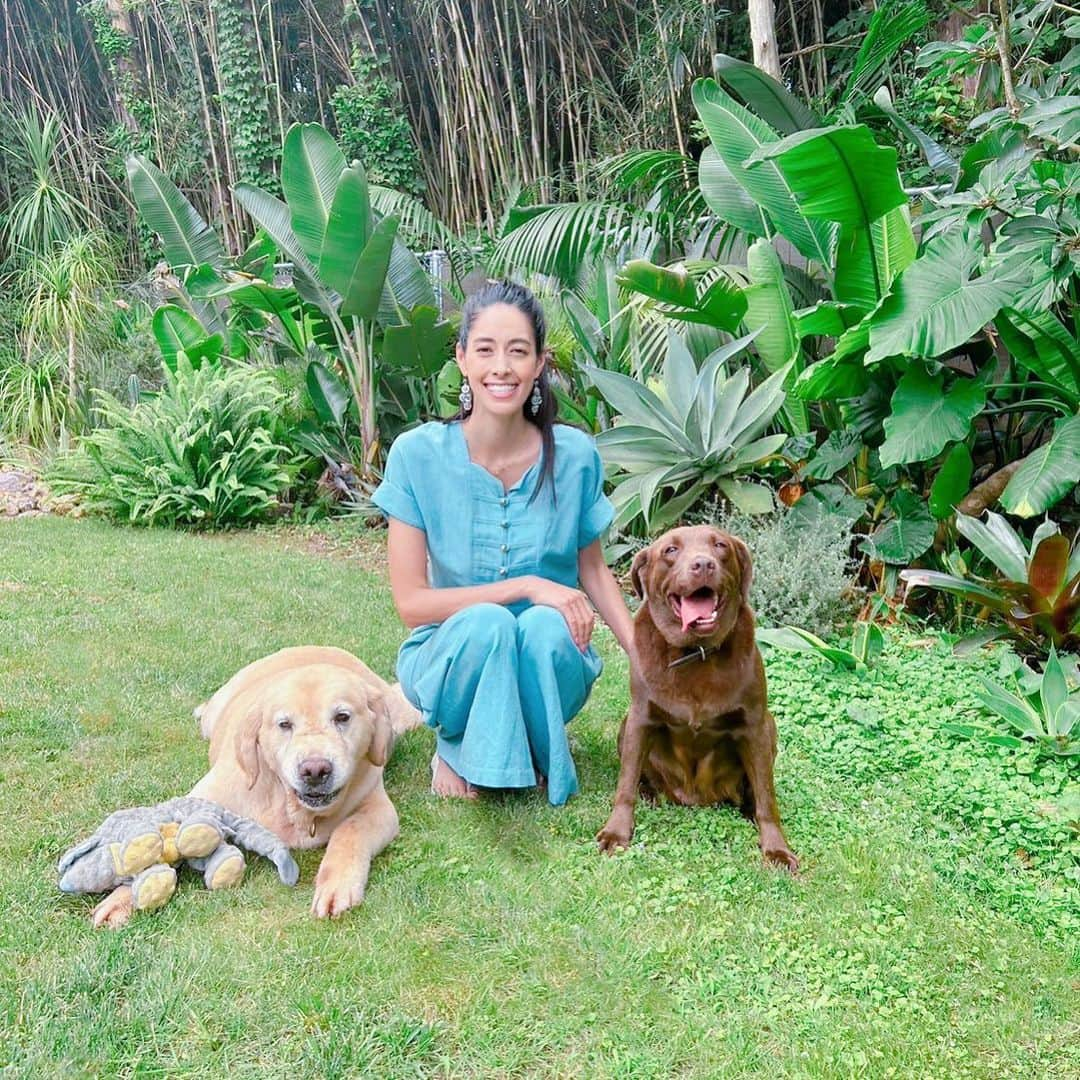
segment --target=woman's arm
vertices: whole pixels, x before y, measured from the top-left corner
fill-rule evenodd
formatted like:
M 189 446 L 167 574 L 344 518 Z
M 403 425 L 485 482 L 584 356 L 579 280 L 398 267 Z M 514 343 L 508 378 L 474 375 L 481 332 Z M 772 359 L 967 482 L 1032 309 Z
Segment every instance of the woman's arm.
M 628 655 L 632 655 L 633 641 L 633 620 L 617 581 L 604 561 L 600 539 L 598 539 L 579 551 L 578 562 L 579 581 L 601 617 L 615 635 L 621 646 Z
M 532 598 L 535 579 L 531 577 L 517 577 L 489 584 L 455 588 L 431 588 L 427 578 L 427 539 L 424 531 L 391 517 L 389 521 L 388 554 L 391 587 L 395 606 L 402 620 L 410 629 L 431 623 L 440 623 L 464 608 L 484 602 L 507 605 L 519 600 Z

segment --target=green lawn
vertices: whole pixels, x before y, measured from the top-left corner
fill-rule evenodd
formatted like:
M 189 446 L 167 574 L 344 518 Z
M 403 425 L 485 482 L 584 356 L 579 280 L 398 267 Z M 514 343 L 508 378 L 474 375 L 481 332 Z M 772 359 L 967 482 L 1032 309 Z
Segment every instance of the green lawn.
M 608 667 L 573 733 L 583 792 L 559 811 L 534 795 L 439 805 L 426 793 L 432 733 L 410 732 L 387 770 L 387 786 L 401 813 L 402 836 L 374 865 L 365 905 L 332 924 L 308 916 L 318 852 L 301 855 L 301 885 L 289 891 L 261 861 L 237 891 L 210 894 L 190 877 L 169 906 L 113 934 L 89 929 L 90 898 L 62 896 L 55 888 L 55 858 L 114 809 L 184 793 L 205 770 L 206 754 L 190 710 L 244 663 L 288 644 L 344 645 L 389 677 L 402 634 L 381 569 L 380 535 L 320 556 L 266 534 L 204 538 L 51 518 L 0 523 L 0 1004 L 0 1064 L 11 1076 L 552 1077 L 1074 1077 L 1080 1073 L 1077 833 L 1061 809 L 1071 783 L 1062 766 L 954 740 L 939 725 L 969 706 L 969 675 L 940 644 L 893 635 L 881 669 L 862 679 L 834 673 L 811 657 L 767 657 L 781 740 L 777 782 L 789 838 L 805 869 L 798 881 L 759 867 L 753 827 L 728 810 L 641 809 L 635 848 L 614 860 L 598 857 L 591 838 L 606 818 L 617 769 L 613 738 L 627 701 L 626 669 L 609 634 L 599 636 Z

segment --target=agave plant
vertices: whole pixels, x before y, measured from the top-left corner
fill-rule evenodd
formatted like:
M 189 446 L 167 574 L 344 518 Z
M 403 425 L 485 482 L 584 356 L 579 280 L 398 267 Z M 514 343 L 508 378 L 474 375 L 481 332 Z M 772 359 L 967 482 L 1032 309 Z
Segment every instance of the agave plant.
M 790 368 L 781 368 L 749 393 L 749 369 L 743 366 L 729 375 L 724 365 L 749 344 L 752 334 L 716 349 L 698 371 L 684 342 L 670 331 L 662 381 L 654 389 L 617 372 L 588 367 L 589 377 L 620 420 L 596 438 L 602 459 L 615 474 L 616 485 L 611 497 L 616 509 L 616 524 L 625 525 L 640 516 L 649 530 L 675 520 L 713 484 L 738 509 L 748 514 L 768 512 L 774 505 L 771 491 L 765 486 L 741 478 L 776 454 L 787 438 L 784 434 L 761 436 L 786 400 L 782 384 Z M 662 502 L 665 491 L 673 496 Z
M 1080 547 L 1070 543 L 1055 523 L 1047 519 L 1036 530 L 1029 547 L 1003 516 L 988 511 L 986 523 L 968 515 L 956 514 L 957 529 L 996 567 L 1001 576 L 996 580 L 960 576 L 913 568 L 899 574 L 910 589 L 922 586 L 949 592 L 1001 616 L 1006 624 L 969 640 L 982 643 L 1009 635 L 1034 643 L 1049 641 L 1052 647 L 1067 647 L 1075 642 L 1080 613 Z
M 975 695 L 986 709 L 1005 721 L 1017 735 L 988 732 L 976 725 L 956 724 L 945 725 L 948 730 L 969 737 L 983 735 L 994 744 L 1019 748 L 1025 739 L 1035 742 L 1038 748 L 1060 756 L 1080 756 L 1080 737 L 1073 734 L 1080 716 L 1080 691 L 1077 687 L 1077 666 L 1075 657 L 1060 657 L 1052 645 L 1050 655 L 1041 674 L 1032 670 L 1011 652 L 1004 655 L 1000 674 L 1009 682 L 1004 686 L 980 676 L 981 689 Z

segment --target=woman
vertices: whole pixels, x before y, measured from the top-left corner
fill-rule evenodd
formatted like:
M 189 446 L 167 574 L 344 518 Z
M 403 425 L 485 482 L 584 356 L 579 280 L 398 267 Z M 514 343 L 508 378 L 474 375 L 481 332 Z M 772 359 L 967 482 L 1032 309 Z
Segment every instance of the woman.
M 439 796 L 475 798 L 475 786 L 518 789 L 546 782 L 549 802 L 561 806 L 578 788 L 564 726 L 582 707 L 603 663 L 589 643 L 595 621 L 590 599 L 628 653 L 632 644 L 632 621 L 616 581 L 604 562 L 599 538 L 612 521 L 613 510 L 602 489 L 602 466 L 591 438 L 574 428 L 553 423 L 557 408 L 545 367 L 543 310 L 529 290 L 511 283 L 491 283 L 465 305 L 456 356 L 462 373 L 461 410 L 451 422 L 429 422 L 398 437 L 390 450 L 383 481 L 372 498 L 388 517 L 390 578 L 396 609 L 412 633 L 400 650 L 396 671 L 405 694 L 437 732 L 437 752 L 432 764 L 432 791 Z

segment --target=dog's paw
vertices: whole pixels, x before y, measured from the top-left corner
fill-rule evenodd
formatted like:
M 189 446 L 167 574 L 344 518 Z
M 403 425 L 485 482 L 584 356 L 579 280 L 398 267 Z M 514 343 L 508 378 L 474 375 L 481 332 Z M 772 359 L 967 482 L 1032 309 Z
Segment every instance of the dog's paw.
M 120 886 L 98 903 L 92 914 L 92 924 L 95 929 L 118 929 L 126 925 L 132 914 L 134 907 L 134 901 L 131 888 L 127 886 Z
M 339 916 L 349 909 L 358 905 L 363 901 L 365 893 L 365 881 L 358 879 L 334 879 L 328 878 L 324 880 L 319 877 L 316 882 L 311 912 L 317 918 L 331 918 Z
M 798 874 L 799 862 L 796 856 L 787 847 L 775 847 L 762 850 L 763 859 L 767 864 L 786 870 L 793 875 Z
M 624 818 L 614 814 L 601 831 L 597 833 L 596 838 L 600 852 L 609 855 L 628 848 L 633 834 L 633 828 L 632 823 L 627 825 Z

